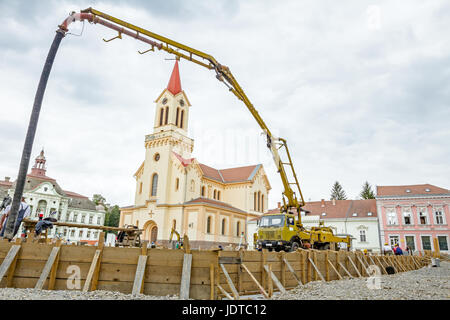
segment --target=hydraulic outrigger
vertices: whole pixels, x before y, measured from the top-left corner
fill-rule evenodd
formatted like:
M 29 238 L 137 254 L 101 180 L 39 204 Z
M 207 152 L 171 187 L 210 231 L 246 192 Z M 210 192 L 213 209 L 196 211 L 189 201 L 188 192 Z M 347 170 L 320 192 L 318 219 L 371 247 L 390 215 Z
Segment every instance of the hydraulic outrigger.
M 5 236 L 10 239 L 13 237 L 13 229 L 15 224 L 26 177 L 32 147 L 45 88 L 60 42 L 69 30 L 69 25 L 76 21 L 87 21 L 94 24 L 100 24 L 118 32 L 118 36 L 108 40 L 103 39 L 106 43 L 115 39 L 122 39 L 122 35 L 126 35 L 149 44 L 151 49 L 138 53 L 143 54 L 156 49 L 162 50 L 174 55 L 179 59 L 184 59 L 195 63 L 210 70 L 214 70 L 219 81 L 223 82 L 234 95 L 244 103 L 266 135 L 267 145 L 271 152 L 282 181 L 284 189 L 282 196 L 283 204 L 279 210 L 283 213 L 298 212 L 298 226 L 303 230 L 300 218 L 300 210 L 305 204 L 289 151 L 285 139 L 274 137 L 267 126 L 242 89 L 232 74 L 229 68 L 219 63 L 213 56 L 187 46 L 99 11 L 89 7 L 79 13 L 72 12 L 62 23 L 57 31 L 43 70 L 36 95 L 32 113 L 24 147 L 12 205 L 10 217 L 8 218 Z M 283 147 L 288 158 L 282 162 L 279 152 Z M 285 167 L 290 167 L 294 181 L 289 181 Z M 295 191 L 290 187 L 294 185 Z

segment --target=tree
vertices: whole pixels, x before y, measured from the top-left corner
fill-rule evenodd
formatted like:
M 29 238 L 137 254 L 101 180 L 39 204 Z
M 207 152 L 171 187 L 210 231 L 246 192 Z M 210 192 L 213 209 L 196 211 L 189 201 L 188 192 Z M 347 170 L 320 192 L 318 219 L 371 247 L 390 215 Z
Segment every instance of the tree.
M 102 205 L 104 204 L 106 200 L 102 195 L 98 194 L 94 194 L 93 196 L 93 200 L 92 201 L 97 205 L 102 204 Z
M 375 195 L 370 184 L 369 184 L 367 180 L 363 185 L 362 188 L 362 192 L 361 190 L 360 197 L 363 199 L 375 199 Z
M 117 227 L 119 226 L 120 214 L 120 209 L 118 205 L 113 205 L 115 206 L 110 207 L 105 216 L 105 226 Z
M 346 200 L 347 198 L 346 194 L 342 187 L 338 181 L 336 181 L 333 186 L 331 192 L 331 196 L 330 200 L 334 200 L 332 199 L 339 200 Z

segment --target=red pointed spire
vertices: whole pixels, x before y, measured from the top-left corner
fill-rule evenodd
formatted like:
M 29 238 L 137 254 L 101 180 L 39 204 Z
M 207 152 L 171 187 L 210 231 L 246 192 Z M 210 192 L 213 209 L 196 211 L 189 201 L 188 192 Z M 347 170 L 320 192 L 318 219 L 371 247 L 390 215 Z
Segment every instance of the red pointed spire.
M 169 81 L 167 89 L 174 95 L 175 95 L 182 91 L 181 87 L 181 83 L 179 71 L 178 61 L 175 61 L 175 64 L 172 72 L 171 77 Z

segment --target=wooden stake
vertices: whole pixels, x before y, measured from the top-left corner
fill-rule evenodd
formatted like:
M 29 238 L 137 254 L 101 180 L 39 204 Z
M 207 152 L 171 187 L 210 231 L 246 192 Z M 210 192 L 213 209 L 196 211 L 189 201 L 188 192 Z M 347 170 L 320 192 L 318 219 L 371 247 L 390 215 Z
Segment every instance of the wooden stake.
M 239 300 L 240 299 L 239 294 L 234 285 L 234 284 L 227 271 L 223 264 L 220 264 L 220 266 L 225 276 L 225 277 L 235 299 Z
M 359 271 L 353 261 L 350 256 L 347 256 L 348 259 L 351 263 L 354 269 L 360 278 L 361 277 L 362 277 L 361 273 Z
M 132 295 L 142 294 L 144 290 L 144 279 L 147 260 L 148 256 L 146 255 L 140 255 L 139 257 L 135 275 L 134 283 L 133 284 Z
M 211 263 L 210 266 L 210 300 L 215 300 L 215 286 L 214 282 L 215 278 L 214 271 L 214 264 Z M 240 267 L 239 268 L 240 270 Z
M 328 264 L 329 264 L 337 275 L 340 280 L 344 279 L 342 277 L 332 263 L 327 259 Z
M 49 257 L 46 263 L 38 281 L 36 284 L 35 289 L 42 289 L 45 282 L 48 277 L 55 262 L 59 253 L 60 249 L 60 247 L 53 247 Z
M 307 283 L 306 276 L 306 267 L 305 256 L 305 252 L 303 251 L 297 251 L 299 254 L 301 267 L 301 271 L 302 283 L 303 285 Z
M 281 293 L 286 293 L 286 290 L 282 284 L 275 275 L 272 271 L 271 265 L 267 266 L 268 265 L 264 266 L 265 269 L 270 276 L 270 279 L 273 280 L 273 281 L 278 288 Z M 272 287 L 272 292 L 273 290 L 273 285 Z M 270 293 L 269 291 L 269 295 L 270 297 Z M 272 282 L 271 280 L 270 282 Z
M 319 273 L 317 268 L 316 265 L 317 267 L 317 262 L 316 251 L 314 250 L 312 254 L 313 254 L 313 260 L 315 272 L 315 275 L 314 278 L 316 282 L 318 279 L 318 273 Z M 324 281 L 326 280 L 323 280 L 323 276 L 321 275 L 322 280 Z
M 53 290 L 55 285 L 56 279 L 56 273 L 58 266 L 59 262 L 60 252 L 62 250 L 59 250 L 57 256 L 53 265 L 51 269 L 48 287 L 48 290 Z M 60 238 L 56 242 L 56 247 L 60 247 L 62 242 Z
M 362 270 L 364 270 L 367 275 L 367 276 L 371 276 L 370 275 L 365 265 L 359 256 L 358 255 L 356 256 L 361 265 Z
M 246 266 L 245 264 L 241 264 L 241 265 L 244 269 L 250 276 L 251 278 L 255 283 L 258 287 L 261 293 L 267 298 L 268 298 L 268 295 L 264 288 L 261 285 L 256 279 Z
M 326 281 L 330 281 L 329 264 L 327 263 L 325 263 L 326 277 Z M 325 255 L 325 261 L 328 261 L 329 255 L 329 250 L 326 250 Z
M 97 268 L 98 263 L 100 258 L 101 252 L 102 254 L 101 250 L 96 250 L 88 272 L 88 274 L 85 281 L 84 286 L 82 291 L 84 292 L 88 292 L 90 290 L 93 277 L 94 277 L 94 274 Z
M 264 266 L 267 262 L 267 249 L 262 249 L 261 254 L 261 268 L 260 266 L 261 274 L 261 283 L 264 288 L 267 289 L 267 285 L 266 276 L 264 269 Z
M 12 245 L 9 250 L 0 267 L 0 282 L 8 271 L 10 271 L 8 274 L 8 278 L 7 282 L 12 284 L 12 279 L 16 264 L 16 263 L 18 256 L 19 251 L 21 247 L 20 245 Z
M 320 275 L 321 280 L 325 282 L 325 280 L 321 273 L 317 267 L 316 265 L 310 257 L 309 260 L 309 261 L 315 270 L 316 273 L 319 277 Z
M 286 285 L 286 264 L 284 263 L 285 257 L 285 253 L 284 251 L 280 253 L 280 262 L 281 278 L 281 282 L 284 288 Z
M 354 278 L 345 267 L 340 261 L 339 264 L 341 267 L 347 274 L 350 278 Z
M 264 264 L 264 268 L 265 270 L 267 275 L 268 291 L 269 298 L 273 296 L 273 283 L 271 275 L 272 271 L 272 265 L 270 264 L 269 266 L 265 265 Z
M 189 299 L 190 283 L 191 274 L 192 258 L 192 254 L 185 253 L 183 262 L 182 275 L 180 289 L 180 300 L 185 300 Z M 190 250 L 189 246 L 188 244 L 188 249 L 190 253 Z M 187 237 L 186 234 L 185 237 Z M 184 242 L 183 245 L 184 247 Z
M 297 281 L 299 285 L 302 285 L 303 284 L 297 276 L 295 272 L 295 271 L 286 258 L 283 258 L 284 265 L 285 264 L 288 268 L 288 269 Z
M 225 291 L 218 283 L 217 286 L 217 287 L 222 293 L 223 294 L 229 299 L 232 300 L 234 300 L 232 296 Z

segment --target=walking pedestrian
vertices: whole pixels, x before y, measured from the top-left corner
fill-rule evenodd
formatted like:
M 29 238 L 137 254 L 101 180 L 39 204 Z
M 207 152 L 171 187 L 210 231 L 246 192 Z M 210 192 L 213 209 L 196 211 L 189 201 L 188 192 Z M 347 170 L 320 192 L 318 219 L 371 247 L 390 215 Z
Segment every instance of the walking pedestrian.
M 17 218 L 15 225 L 13 233 L 13 237 L 16 235 L 19 229 L 21 223 L 24 218 L 28 217 L 31 213 L 30 206 L 25 202 L 25 198 L 23 196 L 19 207 L 19 211 L 16 220 Z M 0 237 L 4 237 L 4 234 L 5 230 L 12 204 L 11 204 L 6 207 L 6 208 L 4 212 L 5 217 L 6 217 L 4 222 L 0 233 Z

